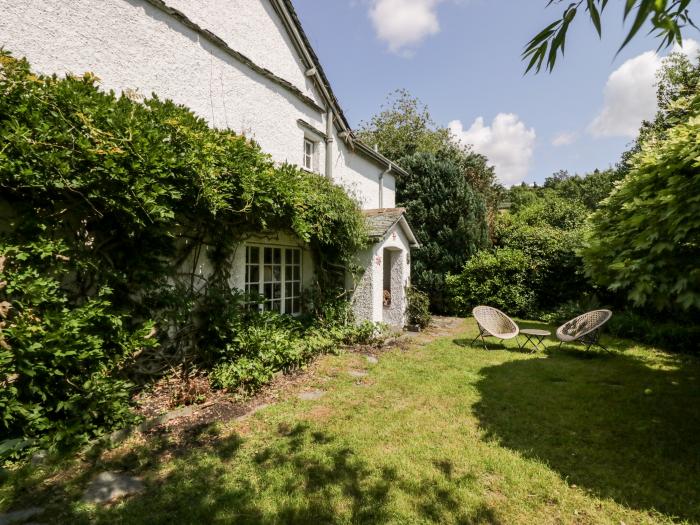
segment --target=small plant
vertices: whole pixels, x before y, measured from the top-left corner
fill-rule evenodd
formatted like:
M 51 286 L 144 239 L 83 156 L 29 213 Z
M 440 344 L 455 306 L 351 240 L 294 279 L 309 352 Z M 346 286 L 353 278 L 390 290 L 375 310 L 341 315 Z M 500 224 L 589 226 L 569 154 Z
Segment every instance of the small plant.
M 427 328 L 430 323 L 432 317 L 430 313 L 430 300 L 427 294 L 413 287 L 409 287 L 407 290 L 407 298 L 408 302 L 407 309 L 407 318 L 409 325 L 417 326 L 423 329 Z

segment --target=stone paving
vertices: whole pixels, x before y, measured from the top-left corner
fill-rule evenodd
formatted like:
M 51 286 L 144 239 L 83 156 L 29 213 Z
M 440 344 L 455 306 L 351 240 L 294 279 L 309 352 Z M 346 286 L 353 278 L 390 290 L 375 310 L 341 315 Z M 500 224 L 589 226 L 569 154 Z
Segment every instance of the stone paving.
M 319 400 L 325 395 L 325 391 L 316 390 L 310 391 L 302 392 L 298 394 L 298 398 L 302 400 L 313 401 Z
M 83 496 L 83 502 L 95 504 L 111 502 L 124 497 L 142 492 L 145 488 L 143 482 L 139 479 L 122 473 L 108 472 L 102 472 L 93 479 L 87 487 Z

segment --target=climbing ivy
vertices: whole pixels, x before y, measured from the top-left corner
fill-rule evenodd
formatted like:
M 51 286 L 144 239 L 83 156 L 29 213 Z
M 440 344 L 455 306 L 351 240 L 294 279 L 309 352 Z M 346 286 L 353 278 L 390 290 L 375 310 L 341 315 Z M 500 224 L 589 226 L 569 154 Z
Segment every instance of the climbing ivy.
M 0 49 L 0 255 L 6 263 L 0 273 L 1 330 L 0 379 L 0 439 L 45 439 L 62 443 L 85 439 L 124 421 L 130 378 L 138 381 L 138 373 L 155 373 L 182 362 L 212 365 L 232 343 L 232 319 L 243 307 L 242 295 L 229 287 L 231 262 L 236 247 L 253 233 L 286 230 L 308 244 L 316 259 L 323 290 L 341 283 L 342 269 L 367 239 L 361 212 L 345 191 L 327 179 L 287 165 L 277 166 L 252 140 L 228 130 L 214 129 L 185 107 L 154 96 L 146 99 L 99 90 L 99 79 L 91 73 L 63 78 L 33 74 L 28 63 Z M 202 276 L 193 272 L 206 258 L 213 270 Z

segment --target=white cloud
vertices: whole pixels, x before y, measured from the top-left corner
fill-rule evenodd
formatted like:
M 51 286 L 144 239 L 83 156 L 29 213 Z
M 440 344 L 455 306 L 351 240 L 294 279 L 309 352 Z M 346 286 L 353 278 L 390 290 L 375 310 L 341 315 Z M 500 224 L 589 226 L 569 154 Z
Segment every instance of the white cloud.
M 610 75 L 604 89 L 604 105 L 602 110 L 589 125 L 588 130 L 594 137 L 609 137 L 618 136 L 631 138 L 636 136 L 642 121 L 652 119 L 657 110 L 656 89 L 656 75 L 663 62 L 663 58 L 653 51 L 648 51 L 627 61 Z M 682 52 L 691 57 L 695 58 L 700 50 L 700 44 L 692 39 L 685 39 L 683 48 L 676 46 L 673 51 Z
M 494 166 L 496 174 L 500 181 L 507 186 L 522 182 L 528 173 L 536 139 L 536 133 L 533 127 L 528 129 L 516 114 L 499 113 L 490 125 L 485 125 L 483 117 L 477 118 L 469 129 L 465 130 L 461 121 L 456 120 L 449 123 L 449 128 L 454 137 L 466 145 L 473 145 L 473 150 L 486 156 L 490 164 Z
M 574 143 L 578 139 L 578 134 L 574 132 L 561 132 L 553 137 L 552 142 L 551 140 L 552 145 L 556 147 L 570 145 Z
M 440 26 L 436 11 L 437 5 L 444 0 L 372 0 L 372 5 L 369 12 L 369 16 L 373 24 L 378 37 L 388 44 L 390 51 L 402 54 L 410 54 L 410 48 L 418 44 L 429 36 L 439 33 Z

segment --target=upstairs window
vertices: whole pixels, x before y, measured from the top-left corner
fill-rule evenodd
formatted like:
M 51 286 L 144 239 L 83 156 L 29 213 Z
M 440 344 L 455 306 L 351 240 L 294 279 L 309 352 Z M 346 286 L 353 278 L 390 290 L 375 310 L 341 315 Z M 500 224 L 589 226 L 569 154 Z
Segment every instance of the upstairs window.
M 297 315 L 301 313 L 301 250 L 297 248 L 246 246 L 246 273 L 245 292 L 251 294 L 258 294 L 264 298 L 262 309 L 276 312 Z
M 309 171 L 314 171 L 315 144 L 315 143 L 308 139 L 304 139 L 304 144 L 303 168 Z

